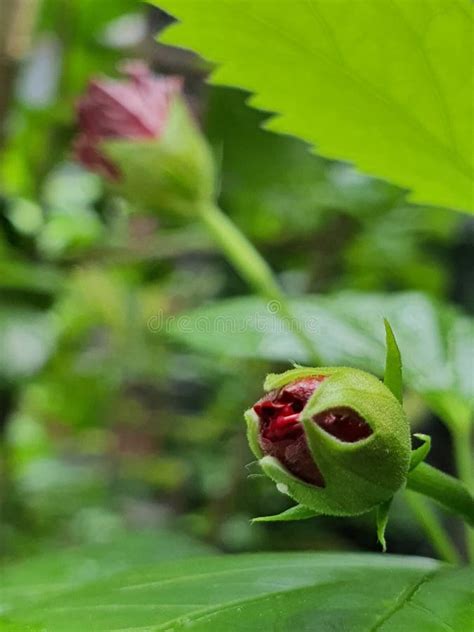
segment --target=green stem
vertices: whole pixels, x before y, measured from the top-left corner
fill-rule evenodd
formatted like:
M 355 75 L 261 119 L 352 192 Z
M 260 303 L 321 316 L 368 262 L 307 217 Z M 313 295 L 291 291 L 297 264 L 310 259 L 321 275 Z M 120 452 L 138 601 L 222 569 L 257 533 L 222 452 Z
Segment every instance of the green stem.
M 440 558 L 453 564 L 459 564 L 461 560 L 457 551 L 446 532 L 437 515 L 423 497 L 411 491 L 407 491 L 405 495 L 406 500 L 412 512 L 423 529 L 434 550 Z
M 472 447 L 471 426 L 470 422 L 465 425 L 460 425 L 453 428 L 452 433 L 457 472 L 460 479 L 464 484 L 468 491 L 472 493 L 474 488 L 472 458 Z M 474 530 L 466 526 L 466 538 L 469 560 L 474 561 Z
M 425 463 L 420 463 L 417 467 L 408 474 L 407 483 L 407 488 L 425 495 L 438 502 L 449 511 L 462 517 L 469 525 L 474 526 L 474 499 L 464 484 L 455 478 L 444 473 Z
M 276 280 L 272 271 L 266 262 L 244 235 L 222 211 L 219 207 L 211 203 L 205 203 L 198 208 L 200 216 L 217 243 L 242 278 L 261 296 L 266 300 L 275 304 L 269 306 L 269 311 L 279 316 L 288 327 L 299 339 L 315 364 L 319 364 L 318 354 L 312 340 L 307 336 L 294 316 L 285 295 Z

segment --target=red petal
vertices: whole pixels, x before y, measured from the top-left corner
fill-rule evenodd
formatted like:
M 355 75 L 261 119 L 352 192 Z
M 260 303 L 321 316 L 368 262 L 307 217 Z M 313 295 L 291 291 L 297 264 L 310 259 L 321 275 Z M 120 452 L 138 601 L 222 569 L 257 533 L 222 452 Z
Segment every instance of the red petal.
M 175 77 L 155 77 L 142 62 L 129 62 L 122 68 L 129 78 L 121 81 L 105 79 L 95 79 L 90 81 L 86 94 L 78 101 L 77 108 L 79 125 L 83 134 L 101 138 L 158 138 L 165 127 L 171 101 L 182 90 L 182 79 Z

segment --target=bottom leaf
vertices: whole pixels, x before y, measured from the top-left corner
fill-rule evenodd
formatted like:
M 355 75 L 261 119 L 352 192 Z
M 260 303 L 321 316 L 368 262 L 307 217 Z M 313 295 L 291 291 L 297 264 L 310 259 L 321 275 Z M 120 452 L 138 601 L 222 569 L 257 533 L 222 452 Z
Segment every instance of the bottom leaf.
M 283 632 L 304 631 L 332 632 L 336 630 L 392 632 L 443 632 L 447 630 L 466 632 L 471 629 L 474 568 L 456 569 L 433 560 L 413 557 L 343 553 L 339 554 L 302 552 L 286 554 L 253 554 L 200 557 L 150 564 L 107 578 L 101 578 L 79 588 L 75 586 L 53 597 L 49 595 L 31 605 L 29 601 L 31 586 L 26 587 L 23 601 L 0 616 L 0 629 L 51 632 L 110 632 L 120 630 L 148 632 L 191 630 L 195 632 L 236 632 L 265 629 Z

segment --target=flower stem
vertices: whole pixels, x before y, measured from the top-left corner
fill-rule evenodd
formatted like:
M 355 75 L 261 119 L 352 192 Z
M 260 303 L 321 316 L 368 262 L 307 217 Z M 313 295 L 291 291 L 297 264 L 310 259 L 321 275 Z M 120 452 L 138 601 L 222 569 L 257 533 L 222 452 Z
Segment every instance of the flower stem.
M 465 425 L 457 425 L 452 430 L 452 434 L 457 472 L 460 479 L 464 484 L 469 492 L 472 493 L 474 488 L 472 458 L 472 448 L 471 425 L 469 419 Z M 466 538 L 469 560 L 474 561 L 474 530 L 466 526 Z
M 412 512 L 423 529 L 434 550 L 440 558 L 453 564 L 459 564 L 461 560 L 459 555 L 435 512 L 432 509 L 427 501 L 420 495 L 411 491 L 407 491 L 405 495 L 406 500 Z
M 431 498 L 439 503 L 449 511 L 462 517 L 471 527 L 474 526 L 474 499 L 464 484 L 455 478 L 444 473 L 425 463 L 420 463 L 417 467 L 408 474 L 407 483 L 408 488 Z
M 303 330 L 295 317 L 284 293 L 276 280 L 272 271 L 266 262 L 245 236 L 219 207 L 211 203 L 206 203 L 199 206 L 199 215 L 223 252 L 239 274 L 255 291 L 266 300 L 276 303 L 269 308 L 270 312 L 278 315 L 287 326 L 289 330 L 297 336 L 314 363 L 319 364 L 318 354 L 313 341 Z

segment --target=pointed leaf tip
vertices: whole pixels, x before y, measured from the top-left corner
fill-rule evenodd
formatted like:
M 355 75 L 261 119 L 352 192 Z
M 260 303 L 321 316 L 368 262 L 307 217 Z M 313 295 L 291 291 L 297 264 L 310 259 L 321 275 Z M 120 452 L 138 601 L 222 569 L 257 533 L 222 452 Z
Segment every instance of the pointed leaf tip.
M 386 338 L 386 356 L 384 380 L 385 385 L 389 388 L 398 401 L 402 404 L 403 395 L 402 361 L 400 351 L 393 331 L 390 324 L 387 319 L 384 319 Z

